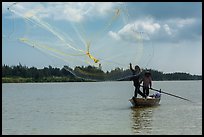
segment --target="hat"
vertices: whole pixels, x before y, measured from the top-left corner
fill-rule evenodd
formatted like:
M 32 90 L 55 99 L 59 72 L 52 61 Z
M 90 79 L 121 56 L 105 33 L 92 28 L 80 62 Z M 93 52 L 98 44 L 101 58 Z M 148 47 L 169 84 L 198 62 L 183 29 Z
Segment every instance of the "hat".
M 151 75 L 150 71 L 145 71 L 145 75 Z
M 150 74 L 150 71 L 145 71 L 145 74 Z

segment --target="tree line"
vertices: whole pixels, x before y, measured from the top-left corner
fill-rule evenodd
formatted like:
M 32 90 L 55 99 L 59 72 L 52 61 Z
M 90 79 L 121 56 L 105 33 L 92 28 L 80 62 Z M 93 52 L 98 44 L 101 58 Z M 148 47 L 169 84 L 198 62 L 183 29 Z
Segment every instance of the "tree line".
M 127 77 L 132 75 L 130 69 L 116 68 L 110 71 L 108 71 L 104 72 L 101 68 L 99 68 L 92 66 L 77 66 L 73 69 L 68 66 L 64 66 L 61 68 L 55 68 L 51 66 L 45 67 L 41 69 L 39 69 L 35 67 L 31 67 L 23 66 L 19 63 L 19 65 L 14 66 L 2 65 L 2 82 L 55 82 L 72 82 L 93 81 L 108 81 L 127 80 L 131 80 Z M 202 80 L 202 75 L 192 75 L 188 73 L 177 72 L 173 73 L 168 73 L 166 74 L 160 71 L 155 70 L 151 69 L 142 69 L 150 71 L 152 75 L 152 79 L 155 81 L 172 80 Z M 142 74 L 143 76 L 144 71 L 143 70 Z

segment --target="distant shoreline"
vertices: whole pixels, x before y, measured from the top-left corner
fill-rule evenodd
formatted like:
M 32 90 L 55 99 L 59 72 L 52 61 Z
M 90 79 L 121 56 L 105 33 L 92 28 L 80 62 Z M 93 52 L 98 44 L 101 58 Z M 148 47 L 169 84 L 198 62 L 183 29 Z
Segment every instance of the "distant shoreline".
M 16 66 L 12 66 L 4 65 L 2 67 L 2 83 L 21 83 L 52 82 L 85 82 L 116 81 L 129 81 L 132 76 L 132 72 L 128 69 L 124 70 L 123 68 L 116 68 L 110 71 L 105 72 L 101 69 L 103 68 L 99 68 L 92 66 L 85 66 L 87 67 L 82 66 L 78 66 L 73 69 L 67 66 L 65 66 L 62 68 L 54 68 L 50 66 L 49 67 L 45 67 L 42 69 L 38 69 L 34 67 L 29 68 L 20 64 Z M 179 72 L 171 73 L 164 73 L 156 70 L 148 69 L 143 69 L 142 74 L 141 72 L 141 77 L 143 77 L 146 70 L 150 71 L 152 76 L 153 81 L 174 81 L 179 80 L 202 80 L 202 75 L 192 75 L 188 73 Z
M 48 81 L 44 80 L 46 81 L 41 80 L 37 81 L 31 78 L 23 78 L 17 77 L 19 78 L 14 78 L 2 77 L 2 83 L 47 83 L 58 82 L 56 83 L 65 82 L 96 82 L 94 81 L 90 81 L 86 80 L 88 81 L 76 80 L 63 80 L 66 78 L 61 77 L 63 78 L 54 78 Z M 152 80 L 155 81 L 202 81 L 200 80 Z M 108 81 L 97 81 L 100 82 L 110 82 Z M 123 80 L 126 81 L 130 81 L 128 80 Z

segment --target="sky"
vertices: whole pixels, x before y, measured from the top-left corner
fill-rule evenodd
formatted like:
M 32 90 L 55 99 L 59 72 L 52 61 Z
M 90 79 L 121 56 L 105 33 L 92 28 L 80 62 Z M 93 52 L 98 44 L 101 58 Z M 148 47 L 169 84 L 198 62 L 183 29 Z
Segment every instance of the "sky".
M 100 64 L 105 71 L 117 67 L 128 68 L 130 62 L 134 65 L 138 65 L 142 68 L 148 68 L 157 70 L 166 73 L 181 72 L 202 75 L 202 2 L 140 2 L 116 3 L 108 2 L 98 3 L 90 2 L 75 2 L 71 3 L 67 2 L 35 2 L 33 3 L 29 2 L 25 3 L 21 2 L 2 2 L 2 63 L 11 66 L 21 64 L 30 67 L 32 66 L 42 68 L 50 65 L 54 67 L 60 67 L 67 65 L 72 67 L 84 65 L 92 65 L 97 66 Z

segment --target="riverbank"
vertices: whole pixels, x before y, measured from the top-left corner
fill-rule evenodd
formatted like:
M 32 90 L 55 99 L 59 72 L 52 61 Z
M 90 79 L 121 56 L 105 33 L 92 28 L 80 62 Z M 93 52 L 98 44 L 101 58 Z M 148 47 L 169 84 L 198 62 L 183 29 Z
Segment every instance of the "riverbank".
M 97 82 L 93 80 L 88 80 L 76 78 L 60 77 L 46 77 L 39 79 L 30 78 L 14 77 L 2 77 L 2 83 L 42 83 L 57 82 Z M 154 80 L 157 81 L 181 81 L 179 80 Z M 189 81 L 189 79 L 185 79 L 187 80 L 183 80 L 185 81 Z
M 67 66 L 65 66 L 62 68 L 54 68 L 51 66 L 40 69 L 39 68 L 23 66 L 20 64 L 16 66 L 11 66 L 3 65 L 2 68 L 2 83 L 15 83 L 36 82 L 84 82 L 105 81 L 129 81 L 131 76 L 132 76 L 132 73 L 130 69 L 116 68 L 105 72 L 100 68 L 92 66 L 85 66 L 87 67 L 82 66 L 80 67 L 78 66 L 74 68 L 73 69 Z M 188 73 L 184 72 L 164 73 L 157 70 L 148 69 L 146 68 L 142 70 L 141 76 L 144 76 L 145 71 L 147 71 L 147 70 L 151 73 L 153 81 L 160 81 L 179 80 L 202 80 L 202 75 L 192 75 Z
M 75 78 L 61 77 L 45 77 L 40 79 L 30 78 L 14 77 L 2 77 L 2 83 L 28 83 L 43 82 L 85 82 L 85 80 Z

